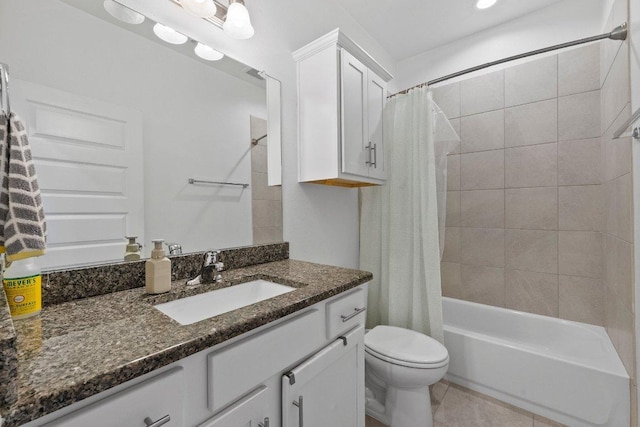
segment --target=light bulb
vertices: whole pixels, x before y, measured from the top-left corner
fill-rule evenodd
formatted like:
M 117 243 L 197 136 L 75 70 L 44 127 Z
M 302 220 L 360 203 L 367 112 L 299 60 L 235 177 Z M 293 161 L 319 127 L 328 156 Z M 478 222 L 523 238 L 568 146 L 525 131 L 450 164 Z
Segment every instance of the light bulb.
M 205 60 L 212 61 L 216 61 L 221 59 L 225 56 L 218 51 L 204 44 L 198 42 L 194 50 L 195 54 L 201 58 Z
M 103 6 L 107 12 L 115 18 L 123 22 L 130 24 L 142 24 L 145 20 L 145 16 L 137 12 L 111 0 L 104 0 Z
M 186 43 L 188 39 L 188 37 L 180 33 L 169 27 L 159 23 L 156 23 L 153 28 L 154 33 L 162 40 L 168 43 L 178 45 Z
M 180 3 L 185 10 L 193 15 L 198 16 L 196 17 L 206 18 L 215 16 L 217 8 L 213 0 L 181 0 Z
M 227 13 L 227 17 L 223 25 L 223 29 L 230 37 L 238 39 L 246 39 L 251 38 L 254 34 L 254 29 L 251 24 L 248 11 L 244 5 L 240 2 L 236 1 L 229 6 Z
M 478 9 L 486 9 L 492 7 L 498 1 L 496 0 L 477 0 L 475 6 Z

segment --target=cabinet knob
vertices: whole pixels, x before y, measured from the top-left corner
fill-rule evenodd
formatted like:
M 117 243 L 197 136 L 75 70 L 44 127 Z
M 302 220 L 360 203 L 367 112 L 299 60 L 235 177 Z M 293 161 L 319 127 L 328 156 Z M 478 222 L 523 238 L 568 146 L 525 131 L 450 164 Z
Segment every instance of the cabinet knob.
M 264 418 L 264 422 L 260 422 L 258 423 L 258 427 L 269 427 L 269 419 L 270 418 L 266 417 Z
M 148 427 L 159 427 L 164 425 L 168 423 L 171 419 L 169 414 L 168 414 L 163 417 L 157 420 L 158 421 L 153 421 L 150 417 L 146 417 L 144 420 L 145 425 Z

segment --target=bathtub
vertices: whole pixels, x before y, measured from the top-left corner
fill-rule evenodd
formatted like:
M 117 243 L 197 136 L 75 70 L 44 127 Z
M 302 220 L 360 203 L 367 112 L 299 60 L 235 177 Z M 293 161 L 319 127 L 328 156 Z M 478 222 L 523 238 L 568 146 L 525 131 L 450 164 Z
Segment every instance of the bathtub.
M 629 378 L 604 328 L 591 325 L 447 298 L 443 298 L 444 338 L 451 359 L 446 379 L 452 382 L 569 426 L 595 426 L 628 427 L 630 423 L 630 403 Z

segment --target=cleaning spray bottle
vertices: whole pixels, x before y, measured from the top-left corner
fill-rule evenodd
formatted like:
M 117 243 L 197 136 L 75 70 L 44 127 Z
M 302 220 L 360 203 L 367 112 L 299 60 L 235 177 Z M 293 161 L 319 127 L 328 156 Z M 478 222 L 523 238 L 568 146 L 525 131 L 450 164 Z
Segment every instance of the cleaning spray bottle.
M 41 271 L 37 265 L 34 258 L 28 258 L 11 262 L 7 262 L 7 267 L 3 275 L 3 284 L 11 315 L 14 320 L 31 317 L 37 315 L 41 312 L 42 304 Z

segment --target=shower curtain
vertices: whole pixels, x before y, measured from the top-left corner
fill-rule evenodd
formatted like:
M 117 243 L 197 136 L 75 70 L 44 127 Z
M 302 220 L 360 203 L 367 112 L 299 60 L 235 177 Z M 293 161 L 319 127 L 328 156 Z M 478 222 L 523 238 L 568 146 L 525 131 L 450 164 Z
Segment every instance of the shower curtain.
M 444 208 L 441 215 L 442 232 L 439 231 L 439 217 L 438 194 L 444 199 L 446 192 L 446 171 L 438 170 L 437 166 L 446 166 L 446 154 L 452 145 L 447 140 L 454 140 L 458 137 L 432 98 L 429 88 L 419 88 L 391 99 L 386 105 L 384 114 L 385 150 L 388 177 L 385 186 L 361 188 L 360 255 L 360 268 L 372 272 L 374 277 L 369 286 L 367 325 L 371 327 L 381 324 L 403 327 L 425 333 L 443 342 L 440 270 L 440 241 L 444 236 Z M 437 130 L 442 130 L 443 137 L 437 135 Z M 438 141 L 443 142 L 436 147 Z

